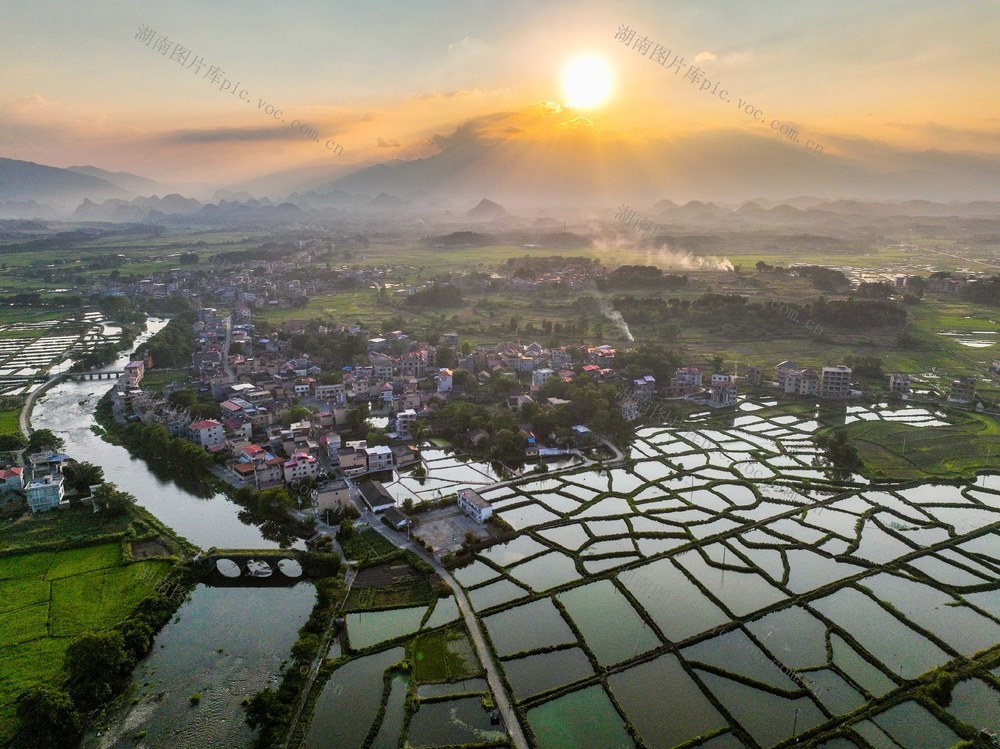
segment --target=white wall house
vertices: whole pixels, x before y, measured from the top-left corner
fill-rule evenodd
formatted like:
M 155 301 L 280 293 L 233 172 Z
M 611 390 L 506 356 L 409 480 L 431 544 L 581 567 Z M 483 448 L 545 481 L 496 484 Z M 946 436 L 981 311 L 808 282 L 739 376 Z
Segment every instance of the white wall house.
M 492 515 L 492 505 L 474 490 L 469 488 L 463 488 L 458 493 L 458 504 L 461 510 L 479 523 L 483 523 L 490 519 Z
M 367 447 L 363 449 L 367 457 L 367 470 L 372 473 L 382 471 L 392 470 L 393 466 L 393 454 L 390 446 L 380 445 L 382 446 Z
M 50 510 L 56 508 L 64 496 L 64 478 L 58 474 L 51 474 L 29 481 L 25 488 L 25 492 L 30 510 L 36 512 Z
M 283 463 L 285 483 L 293 483 L 306 478 L 315 478 L 319 472 L 319 463 L 317 459 L 307 453 L 301 452 L 297 452 L 288 460 Z
M 190 423 L 188 426 L 188 435 L 189 439 L 203 447 L 207 448 L 224 443 L 226 439 L 224 427 L 222 423 L 212 419 L 204 419 Z

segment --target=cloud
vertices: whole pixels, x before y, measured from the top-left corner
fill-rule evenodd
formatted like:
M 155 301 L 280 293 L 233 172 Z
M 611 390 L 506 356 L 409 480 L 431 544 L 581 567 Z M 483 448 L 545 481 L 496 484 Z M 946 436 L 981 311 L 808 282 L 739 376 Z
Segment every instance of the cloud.
M 694 60 L 695 62 L 712 61 L 717 59 L 717 55 L 715 53 L 706 50 L 699 53 L 695 56 Z
M 467 36 L 460 40 L 449 44 L 447 50 L 449 56 L 455 57 L 464 60 L 479 56 L 490 52 L 491 48 L 488 44 L 481 40 L 473 37 Z
M 401 146 L 400 142 L 393 140 L 387 140 L 381 137 L 377 137 L 377 146 L 380 148 L 397 148 Z
M 593 128 L 594 124 L 593 121 L 586 117 L 582 116 L 578 116 L 566 122 L 561 123 L 562 127 L 573 129 L 586 128 Z
M 188 144 L 195 143 L 211 143 L 298 140 L 302 140 L 302 134 L 287 127 L 251 127 L 245 128 L 227 127 L 196 129 L 178 130 L 165 133 L 162 137 L 163 141 L 170 143 Z
M 461 89 L 445 92 L 430 92 L 416 95 L 415 98 L 419 100 L 451 99 L 483 94 L 484 92 L 477 88 L 471 89 Z
M 963 140 L 965 144 L 976 143 L 982 146 L 993 146 L 1000 145 L 1000 130 L 993 128 L 985 128 L 963 127 L 943 124 L 932 121 L 921 123 L 910 123 L 888 122 L 885 126 L 912 133 L 942 142 L 949 142 L 954 148 L 956 139 Z

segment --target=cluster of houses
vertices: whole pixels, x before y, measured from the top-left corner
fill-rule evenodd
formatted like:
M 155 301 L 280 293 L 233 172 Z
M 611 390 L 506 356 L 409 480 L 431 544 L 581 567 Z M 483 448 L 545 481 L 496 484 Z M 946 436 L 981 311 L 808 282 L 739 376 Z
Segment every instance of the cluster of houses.
M 784 393 L 834 399 L 844 399 L 852 394 L 851 383 L 852 369 L 845 365 L 837 365 L 825 366 L 819 369 L 811 368 L 800 368 L 795 361 L 787 360 L 776 365 L 775 374 L 777 385 Z M 758 378 L 759 384 L 759 372 L 753 372 Z
M 0 469 L 0 497 L 1 501 L 17 494 L 23 494 L 32 513 L 68 506 L 69 502 L 65 497 L 65 480 L 62 474 L 62 468 L 69 460 L 68 456 L 50 451 L 43 451 L 27 456 L 28 468 L 18 466 Z

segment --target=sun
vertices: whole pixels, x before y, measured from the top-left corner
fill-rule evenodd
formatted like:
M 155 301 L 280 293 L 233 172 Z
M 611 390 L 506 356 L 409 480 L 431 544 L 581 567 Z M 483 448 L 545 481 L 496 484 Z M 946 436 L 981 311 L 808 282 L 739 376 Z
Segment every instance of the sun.
M 613 79 L 611 68 L 603 58 L 592 54 L 581 54 L 568 61 L 562 70 L 562 87 L 566 105 L 575 108 L 591 108 L 599 106 L 607 101 L 611 94 Z

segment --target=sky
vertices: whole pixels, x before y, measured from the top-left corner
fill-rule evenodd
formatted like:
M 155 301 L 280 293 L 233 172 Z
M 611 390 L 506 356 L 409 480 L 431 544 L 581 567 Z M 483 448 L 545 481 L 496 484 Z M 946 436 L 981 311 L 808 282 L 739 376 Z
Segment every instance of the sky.
M 1000 33 L 1000 3 L 990 0 L 943 4 L 936 0 L 815 2 L 811 0 L 648 2 L 479 1 L 365 2 L 169 2 L 0 0 L 0 156 L 59 166 L 91 165 L 178 183 L 234 184 L 302 166 L 342 175 L 372 163 L 431 156 L 466 126 L 488 141 L 571 139 L 584 128 L 590 139 L 642 148 L 667 143 L 681 152 L 692 137 L 750 135 L 800 149 L 868 164 L 913 150 L 1000 156 Z M 566 62 L 583 53 L 601 58 L 611 79 L 608 100 L 589 108 L 569 107 L 561 78 Z M 682 59 L 674 69 L 652 58 L 657 46 Z M 786 143 L 780 127 L 797 130 L 800 143 Z

